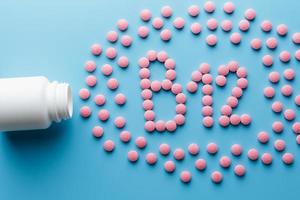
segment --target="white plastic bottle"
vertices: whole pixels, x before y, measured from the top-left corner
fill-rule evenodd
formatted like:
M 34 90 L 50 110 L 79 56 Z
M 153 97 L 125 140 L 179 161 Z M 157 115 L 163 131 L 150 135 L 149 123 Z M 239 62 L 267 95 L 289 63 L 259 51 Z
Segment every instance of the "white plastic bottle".
M 39 76 L 37 77 L 5 78 L 0 80 L 0 130 L 3 131 L 31 130 L 36 129 L 45 129 L 49 127 L 53 121 L 59 122 L 63 119 L 65 120 L 71 118 L 73 110 L 72 93 L 69 84 L 55 82 L 49 82 L 46 77 Z

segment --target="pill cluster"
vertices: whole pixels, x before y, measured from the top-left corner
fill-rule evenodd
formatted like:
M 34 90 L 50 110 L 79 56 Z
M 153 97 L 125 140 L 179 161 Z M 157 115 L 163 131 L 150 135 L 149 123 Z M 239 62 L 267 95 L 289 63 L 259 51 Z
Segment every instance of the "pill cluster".
M 145 121 L 144 128 L 147 133 L 175 132 L 178 126 L 183 126 L 186 120 L 185 115 L 187 111 L 186 103 L 188 98 L 181 83 L 175 82 L 177 74 L 175 69 L 176 65 L 175 59 L 169 56 L 165 50 L 149 50 L 131 66 L 139 66 L 139 73 L 142 103 Z M 209 63 L 201 63 L 196 71 L 192 72 L 191 79 L 186 85 L 186 91 L 192 94 L 197 93 L 200 83 L 202 95 L 202 125 L 207 128 L 214 126 L 213 109 L 213 82 L 218 87 L 224 87 L 227 82 L 227 78 L 231 73 L 236 75 L 237 79 L 236 84 L 231 90 L 231 94 L 227 99 L 226 104 L 220 108 L 219 124 L 222 128 L 241 125 L 248 126 L 253 122 L 251 116 L 245 113 L 241 115 L 233 113 L 248 86 L 248 75 L 247 68 L 242 66 L 236 60 L 232 60 L 227 63 L 219 66 L 217 70 L 217 76 L 214 78 L 211 72 L 212 68 Z M 294 94 L 292 83 L 296 76 L 294 69 L 288 67 L 282 74 L 277 71 L 271 71 L 267 78 L 270 85 L 264 88 L 263 95 L 272 102 L 271 110 L 278 115 L 282 115 L 287 122 L 292 122 L 291 129 L 296 135 L 296 143 L 300 145 L 300 122 L 295 121 L 297 112 L 279 100 L 273 100 L 277 97 L 275 85 L 278 85 L 282 78 L 287 82 L 280 90 L 282 97 L 291 98 Z M 207 46 L 212 48 L 217 45 L 218 39 L 215 33 L 219 26 L 225 32 L 229 34 L 228 41 L 233 45 L 239 45 L 243 39 L 242 35 L 247 33 L 256 17 L 256 11 L 251 8 L 244 11 L 244 16 L 237 25 L 239 31 L 232 32 L 234 25 L 232 21 L 228 18 L 219 23 L 217 19 L 210 17 L 212 13 L 218 11 L 213 1 L 206 1 L 203 7 L 204 14 L 210 16 L 206 22 L 206 27 L 210 32 L 204 39 Z M 148 165 L 155 165 L 160 158 L 167 158 L 161 167 L 169 174 L 173 174 L 176 170 L 176 165 L 185 159 L 187 154 L 195 158 L 194 167 L 200 172 L 204 171 L 209 164 L 203 156 L 199 157 L 201 146 L 196 143 L 191 143 L 186 147 L 179 147 L 172 149 L 168 143 L 161 143 L 158 148 L 158 152 L 154 151 L 147 152 L 143 158 Z M 149 9 L 143 9 L 140 13 L 140 19 L 144 24 L 137 28 L 137 34 L 142 40 L 146 40 L 149 36 L 151 28 L 158 32 L 160 40 L 164 43 L 168 43 L 172 38 L 172 29 L 167 26 L 172 17 L 171 27 L 178 31 L 183 31 L 187 25 L 189 20 L 179 16 L 173 19 L 173 9 L 169 6 L 163 6 L 161 10 L 161 16 L 154 17 Z M 245 154 L 242 145 L 235 143 L 230 148 L 230 155 L 219 155 L 218 164 L 223 169 L 231 169 L 236 176 L 240 177 L 246 175 L 246 167 L 240 163 L 233 163 L 231 157 L 241 158 L 244 154 L 250 161 L 255 162 L 260 159 L 263 165 L 270 165 L 273 161 L 273 155 L 269 152 L 259 152 L 257 148 L 249 148 Z M 130 131 L 126 129 L 126 119 L 122 116 L 116 116 L 113 121 L 114 126 L 120 130 L 119 139 L 124 143 L 129 143 L 134 138 L 134 145 L 127 153 L 127 158 L 130 163 L 137 163 L 141 156 L 140 150 L 147 148 L 148 142 L 145 136 L 141 135 L 133 138 Z M 176 99 L 175 116 L 168 121 L 160 120 L 154 111 L 154 104 L 151 97 L 162 90 L 172 93 Z M 280 42 L 273 35 L 264 40 L 257 38 L 251 39 L 249 47 L 258 54 L 264 46 L 272 52 L 262 56 L 261 61 L 264 67 L 271 70 L 274 63 L 274 55 Z M 132 35 L 127 34 L 129 24 L 126 19 L 119 19 L 116 25 L 117 30 L 107 31 L 106 40 L 112 45 L 119 42 L 123 48 L 129 49 L 134 43 Z M 115 69 L 111 64 L 105 63 L 99 66 L 102 75 L 107 78 L 106 86 L 108 90 L 115 94 L 114 101 L 117 106 L 123 107 L 126 103 L 127 99 L 125 94 L 118 92 L 120 84 L 116 78 L 112 77 Z M 95 58 L 105 54 L 106 58 L 124 70 L 131 65 L 128 57 L 120 54 L 115 47 L 109 46 L 105 49 L 98 43 L 92 45 L 90 51 Z M 92 93 L 91 88 L 96 87 L 98 75 L 94 75 L 98 66 L 95 61 L 91 60 L 85 63 L 84 68 L 88 75 L 85 80 L 86 86 L 79 91 L 79 97 L 84 101 L 90 100 Z M 93 102 L 99 109 L 97 116 L 101 123 L 108 123 L 111 114 L 104 106 L 107 100 L 105 95 L 98 93 L 93 96 Z M 294 155 L 286 150 L 287 146 L 286 141 L 282 139 L 275 139 L 272 146 L 278 153 L 283 152 L 281 158 L 284 164 L 289 165 L 294 162 Z M 151 80 L 151 64 L 157 61 L 165 70 L 165 80 Z M 214 141 L 206 144 L 206 151 L 201 152 L 201 155 L 206 154 L 216 158 L 220 148 Z M 195 19 L 203 13 L 200 5 L 192 5 L 186 9 L 189 17 Z M 279 61 L 283 64 L 290 62 L 294 55 L 284 49 L 277 55 Z M 213 183 L 221 183 L 224 177 L 221 170 L 211 169 L 210 178 Z M 258 142 L 264 145 L 270 142 L 270 133 L 266 131 L 260 131 L 257 135 Z M 200 35 L 204 27 L 197 21 L 190 24 L 189 31 L 194 35 Z M 267 34 L 272 34 L 273 24 L 268 20 L 263 20 L 260 25 L 260 30 Z M 103 142 L 103 149 L 107 152 L 113 152 L 117 146 L 111 137 Z M 278 135 L 285 130 L 284 123 L 278 120 L 271 124 L 272 131 Z M 277 37 L 287 37 L 289 30 L 285 24 L 279 24 L 276 28 Z M 192 179 L 192 173 L 188 170 L 182 170 L 179 175 L 179 179 L 184 183 L 189 183 Z M 104 127 L 97 125 L 90 130 L 95 138 L 101 138 L 105 134 Z M 226 2 L 221 9 L 228 16 L 235 12 L 235 5 L 231 2 Z M 80 115 L 84 118 L 89 118 L 93 111 L 89 105 L 83 105 L 80 110 Z M 300 44 L 300 32 L 292 34 L 291 41 L 296 46 Z M 293 98 L 296 106 L 300 106 L 300 94 Z M 296 61 L 300 61 L 300 49 L 295 52 L 294 57 Z M 173 158 L 167 157 L 171 154 Z

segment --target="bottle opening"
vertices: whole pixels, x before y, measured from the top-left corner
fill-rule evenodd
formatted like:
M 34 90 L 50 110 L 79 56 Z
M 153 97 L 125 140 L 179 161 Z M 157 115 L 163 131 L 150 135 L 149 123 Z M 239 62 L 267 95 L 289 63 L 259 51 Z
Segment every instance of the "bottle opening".
M 68 118 L 72 118 L 73 112 L 73 100 L 71 87 L 68 85 L 67 88 L 67 110 L 68 108 L 67 112 Z

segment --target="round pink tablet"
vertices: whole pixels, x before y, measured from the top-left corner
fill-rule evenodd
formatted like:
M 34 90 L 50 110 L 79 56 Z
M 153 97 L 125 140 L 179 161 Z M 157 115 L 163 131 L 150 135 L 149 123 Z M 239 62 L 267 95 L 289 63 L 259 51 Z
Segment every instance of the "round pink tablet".
M 119 84 L 117 80 L 118 79 L 112 78 L 110 78 L 107 82 L 107 86 L 109 89 L 114 90 L 118 88 Z
M 229 105 L 225 105 L 221 107 L 221 114 L 224 115 L 228 116 L 231 115 L 232 111 L 232 109 Z
M 158 132 L 162 132 L 165 131 L 166 128 L 165 123 L 163 120 L 160 120 L 155 123 L 155 128 Z
M 218 146 L 214 143 L 209 143 L 207 146 L 207 152 L 210 154 L 216 154 L 218 150 Z
M 99 56 L 102 52 L 102 46 L 99 44 L 93 44 L 91 47 L 91 53 L 96 56 Z
M 236 175 L 240 177 L 245 175 L 246 171 L 246 170 L 244 166 L 239 164 L 240 165 L 236 165 L 234 168 L 234 172 Z
M 176 95 L 180 93 L 182 93 L 182 88 L 181 84 L 177 83 L 173 84 L 171 89 L 172 93 Z
M 213 78 L 211 74 L 205 74 L 202 76 L 202 80 L 203 84 L 211 84 L 213 80 Z
M 174 120 L 171 120 L 167 121 L 165 125 L 166 129 L 170 132 L 174 132 L 176 130 L 177 126 L 176 122 Z
M 118 62 L 117 62 L 120 67 L 123 68 L 127 68 L 129 64 L 129 61 L 127 57 L 125 56 L 121 56 L 118 60 Z
M 202 121 L 203 125 L 207 128 L 209 128 L 213 126 L 214 122 L 213 118 L 209 116 L 205 116 L 207 117 L 204 117 Z
M 211 34 L 207 36 L 206 39 L 206 43 L 210 46 L 215 46 L 217 43 L 217 36 L 213 34 Z
M 152 91 L 148 89 L 144 89 L 141 94 L 141 96 L 142 96 L 144 100 L 150 100 L 152 97 Z
M 203 74 L 206 74 L 210 72 L 210 65 L 207 63 L 201 63 L 198 70 Z
M 180 94 L 177 94 L 175 98 L 176 98 L 176 102 L 180 104 L 184 104 L 186 101 L 186 95 L 182 93 L 178 93 Z
M 241 87 L 239 88 L 244 89 L 248 87 L 248 82 L 246 78 L 239 78 L 237 81 L 237 87 Z
M 128 47 L 131 46 L 132 42 L 132 37 L 128 35 L 123 35 L 121 38 L 121 43 L 124 47 Z
M 186 106 L 183 104 L 177 104 L 175 110 L 176 110 L 176 114 L 183 114 L 183 116 L 186 112 Z
M 143 57 L 138 60 L 138 65 L 142 68 L 148 68 L 150 63 L 148 59 L 149 58 Z
M 265 87 L 264 90 L 264 96 L 268 98 L 273 98 L 275 94 L 275 92 L 274 88 L 269 86 L 270 87 Z
M 220 116 L 219 120 L 219 124 L 224 127 L 227 127 L 230 123 L 230 118 L 227 116 L 223 115 L 221 116 Z
M 97 84 L 97 80 L 96 76 L 92 75 L 90 75 L 86 77 L 86 82 L 88 86 L 93 87 Z
M 163 41 L 169 41 L 170 40 L 172 36 L 172 32 L 168 29 L 165 29 L 161 31 L 160 36 Z
M 199 6 L 195 5 L 191 5 L 188 9 L 188 13 L 191 17 L 195 17 L 199 15 L 200 11 L 200 10 Z
M 246 19 L 252 21 L 250 20 L 254 20 L 256 16 L 256 11 L 254 9 L 250 8 L 251 9 L 247 9 L 244 14 Z
M 122 131 L 120 134 L 120 140 L 125 143 L 129 142 L 131 139 L 131 133 L 128 131 Z
M 279 101 L 275 101 L 272 105 L 271 107 L 273 111 L 273 112 L 278 113 L 280 113 L 282 111 L 283 107 L 282 103 Z
M 112 66 L 108 64 L 104 64 L 101 68 L 101 70 L 102 74 L 106 76 L 110 76 L 113 72 L 113 70 Z
M 161 90 L 161 82 L 156 80 L 154 81 L 152 81 L 151 84 L 151 88 L 153 92 L 157 92 Z
M 282 86 L 281 91 L 282 94 L 287 97 L 292 95 L 293 91 L 293 87 L 291 85 L 285 84 L 287 85 Z
M 207 1 L 204 5 L 204 10 L 208 13 L 213 13 L 215 10 L 215 4 L 211 1 Z
M 104 150 L 108 152 L 112 152 L 114 150 L 115 146 L 114 142 L 111 140 L 106 140 L 103 145 Z
M 184 115 L 180 114 L 177 114 L 174 118 L 174 122 L 175 120 L 176 124 L 180 126 L 184 124 L 185 123 L 185 119 Z
M 223 20 L 221 24 L 221 27 L 223 31 L 227 32 L 232 30 L 232 22 L 229 20 Z
M 147 56 L 148 60 L 152 62 L 156 60 L 157 58 L 157 52 L 154 50 L 150 50 L 148 51 L 147 52 Z
M 274 72 L 270 72 L 269 77 L 270 82 L 274 83 L 278 83 L 280 79 L 280 75 L 279 72 L 273 71 Z
M 270 165 L 271 164 L 273 159 L 271 154 L 269 153 L 263 153 L 261 157 L 261 159 L 262 163 L 266 165 Z
M 90 93 L 88 89 L 84 88 L 80 89 L 79 93 L 79 97 L 83 100 L 87 100 L 90 96 Z
M 170 79 L 168 80 L 172 81 L 176 79 L 176 72 L 177 71 L 170 69 L 166 71 L 165 75 L 166 79 Z
M 218 68 L 218 74 L 220 75 L 227 76 L 229 72 L 229 67 L 226 65 L 220 65 Z
M 161 84 L 163 89 L 167 91 L 171 89 L 172 85 L 172 82 L 170 80 L 166 79 L 164 80 L 163 80 Z
M 206 161 L 203 159 L 198 159 L 195 161 L 195 165 L 196 169 L 201 170 L 199 171 L 204 171 L 202 170 L 206 169 Z
M 107 48 L 105 53 L 107 58 L 112 59 L 113 59 L 117 56 L 117 52 L 115 48 L 114 47 L 111 47 Z
M 295 119 L 296 115 L 294 110 L 290 109 L 286 109 L 284 112 L 284 118 L 289 121 L 291 121 Z
M 139 156 L 138 152 L 134 150 L 130 150 L 127 155 L 128 160 L 131 162 L 136 162 L 138 160 Z
M 257 138 L 260 143 L 264 144 L 268 142 L 269 140 L 269 134 L 267 132 L 263 131 L 262 131 L 258 133 Z
M 227 81 L 226 77 L 222 75 L 218 75 L 216 78 L 216 84 L 221 87 L 225 86 Z
M 172 16 L 173 11 L 171 7 L 169 6 L 163 6 L 161 10 L 161 13 L 163 17 L 168 18 Z
M 143 102 L 143 106 L 144 110 L 152 110 L 153 108 L 153 102 L 150 100 L 146 100 Z
M 105 96 L 101 94 L 99 94 L 94 97 L 94 101 L 96 105 L 101 106 L 105 104 L 106 100 Z
M 190 29 L 192 33 L 196 35 L 200 33 L 202 29 L 201 24 L 197 22 L 195 22 L 191 24 Z
M 110 31 L 108 32 L 106 37 L 109 42 L 113 43 L 117 41 L 118 39 L 118 33 L 115 31 Z
M 149 33 L 149 28 L 145 26 L 140 26 L 137 31 L 138 35 L 142 38 L 144 38 L 148 37 Z
M 251 41 L 251 46 L 254 50 L 258 50 L 261 49 L 262 43 L 262 41 L 260 39 L 256 38 L 252 40 Z
M 231 159 L 230 158 L 226 156 L 222 156 L 219 161 L 220 166 L 224 168 L 226 168 L 230 167 L 231 163 Z
M 296 105 L 299 106 L 300 106 L 300 95 L 297 95 L 294 100 Z
M 243 150 L 242 149 L 241 145 L 237 144 L 233 144 L 231 147 L 231 153 L 235 156 L 240 156 L 241 155 Z
M 163 143 L 159 146 L 159 150 L 160 154 L 165 156 L 169 154 L 171 149 L 170 150 L 170 146 L 168 144 L 164 143 Z
M 275 150 L 279 151 L 283 151 L 284 150 L 286 145 L 284 140 L 280 139 L 276 139 L 278 140 L 275 140 L 274 145 Z
M 141 79 L 146 79 L 150 78 L 150 70 L 147 68 L 141 68 L 139 72 L 139 75 Z
M 128 22 L 124 19 L 120 19 L 119 21 L 118 19 L 117 26 L 120 31 L 124 31 L 128 29 Z
M 261 29 L 265 32 L 270 32 L 272 29 L 272 23 L 270 21 L 266 20 L 264 20 L 261 24 Z
M 83 118 L 87 118 L 91 115 L 92 111 L 91 111 L 90 107 L 86 106 L 84 106 L 80 108 L 80 114 Z
M 286 80 L 293 80 L 295 76 L 295 71 L 292 69 L 291 68 L 284 70 L 284 73 L 283 73 Z
M 192 176 L 190 172 L 185 170 L 186 171 L 182 171 L 180 175 L 180 178 L 183 183 L 189 183 L 191 180 Z
M 152 26 L 157 30 L 161 29 L 164 25 L 164 21 L 159 17 L 155 17 L 157 18 L 154 18 L 152 22 Z
M 243 21 L 242 19 L 239 23 L 239 29 L 242 31 L 248 31 L 250 26 L 250 24 L 248 20 L 243 19 Z
M 142 136 L 141 136 L 137 137 L 137 139 L 135 141 L 136 146 L 141 149 L 145 148 L 145 147 L 147 144 L 146 138 Z
M 110 115 L 109 111 L 105 109 L 101 109 L 98 113 L 98 117 L 101 121 L 105 121 L 108 120 L 108 119 Z
M 250 160 L 254 161 L 258 159 L 259 155 L 258 151 L 255 149 L 253 148 L 249 150 L 247 154 L 247 155 Z
M 276 122 L 273 122 L 272 126 L 272 130 L 276 133 L 281 133 L 283 131 L 284 127 L 283 123 L 279 121 L 274 121 Z
M 250 116 L 247 114 L 242 114 L 240 118 L 241 119 L 241 123 L 244 125 L 246 125 L 246 126 L 250 124 L 252 120 Z
M 212 116 L 213 114 L 213 108 L 210 106 L 203 106 L 202 109 L 202 115 L 205 116 Z
M 102 137 L 104 133 L 104 129 L 100 126 L 96 126 L 92 129 L 92 133 L 94 137 L 98 138 Z
M 155 115 L 154 111 L 150 110 L 147 110 L 144 114 L 144 118 L 148 121 L 153 121 L 155 119 Z
M 174 171 L 176 167 L 175 163 L 173 161 L 169 160 L 170 161 L 166 161 L 164 164 L 164 167 L 166 172 L 170 173 L 174 172 Z
M 146 161 L 149 165 L 153 165 L 157 162 L 157 158 L 156 154 L 151 152 L 152 153 L 148 153 L 146 156 Z
M 164 67 L 165 65 L 166 69 L 174 69 L 176 64 L 175 60 L 170 58 L 166 58 L 164 62 Z
M 146 22 L 150 20 L 152 16 L 151 11 L 148 9 L 145 9 L 141 10 L 140 14 L 140 18 L 144 21 Z
M 180 148 L 177 148 L 177 150 L 176 148 L 173 154 L 173 155 L 176 160 L 180 160 L 184 159 L 185 155 L 184 150 Z
M 266 55 L 262 57 L 262 63 L 267 67 L 269 67 L 273 65 L 273 57 L 270 55 Z
M 212 18 L 208 20 L 207 23 L 207 27 L 208 29 L 214 31 L 212 30 L 216 30 L 218 26 L 218 21 L 214 18 Z
M 233 13 L 235 9 L 235 5 L 231 2 L 226 2 L 223 7 L 224 12 L 228 14 L 232 14 Z
M 173 22 L 173 26 L 177 29 L 182 29 L 183 28 L 185 24 L 185 20 L 183 18 L 179 17 L 177 17 Z
M 223 178 L 223 177 L 222 173 L 218 171 L 215 171 L 211 173 L 211 179 L 214 183 L 218 184 L 218 183 L 222 182 Z
M 198 154 L 200 149 L 198 145 L 196 143 L 192 143 L 188 146 L 188 150 L 191 155 L 197 155 Z
M 300 135 L 297 135 L 296 140 L 296 142 L 299 146 L 300 144 Z
M 155 123 L 152 121 L 147 121 L 146 123 L 145 121 L 144 129 L 148 132 L 153 132 L 155 129 Z
M 205 95 L 212 95 L 213 91 L 213 88 L 210 84 L 206 84 L 202 86 L 202 93 Z
M 272 37 L 271 37 L 267 39 L 266 42 L 266 46 L 270 49 L 275 49 L 277 47 L 278 43 L 276 38 Z
M 168 59 L 168 55 L 165 51 L 161 51 L 157 53 L 157 60 L 160 62 L 164 62 Z
M 284 153 L 282 157 L 282 161 L 286 164 L 289 165 L 293 163 L 294 161 L 294 155 L 291 153 Z
M 297 61 L 300 61 L 300 50 L 297 50 L 295 53 L 295 57 Z
M 233 44 L 235 44 L 235 45 L 240 43 L 241 41 L 241 37 L 240 33 L 236 33 L 238 32 L 231 34 L 230 39 Z
M 243 94 L 243 92 L 241 88 L 237 87 L 233 87 L 231 93 L 231 95 L 237 98 L 240 98 Z
M 244 67 L 239 67 L 236 72 L 236 74 L 238 78 L 246 78 L 247 76 L 247 69 Z
M 237 71 L 239 67 L 239 63 L 237 61 L 233 60 L 231 61 L 227 64 L 227 66 L 230 72 L 236 72 Z
M 294 33 L 292 37 L 292 41 L 296 44 L 300 44 L 300 32 L 296 32 L 298 33 Z
M 284 24 L 279 24 L 281 25 L 278 25 L 276 30 L 278 34 L 278 35 L 283 36 L 285 36 L 286 35 L 288 31 L 288 27 Z
M 88 61 L 86 62 L 84 67 L 87 72 L 94 72 L 96 69 L 96 63 L 93 61 Z
M 300 134 L 300 122 L 296 122 L 292 125 L 292 129 L 295 134 Z
M 285 62 L 283 63 L 289 62 L 291 58 L 291 54 L 287 51 L 282 51 L 279 56 L 280 61 Z
M 115 98 L 115 103 L 119 105 L 124 105 L 126 101 L 126 96 L 124 94 L 120 93 L 116 95 Z
M 240 116 L 236 114 L 232 114 L 230 117 L 230 123 L 235 126 L 239 125 L 241 121 L 241 120 Z

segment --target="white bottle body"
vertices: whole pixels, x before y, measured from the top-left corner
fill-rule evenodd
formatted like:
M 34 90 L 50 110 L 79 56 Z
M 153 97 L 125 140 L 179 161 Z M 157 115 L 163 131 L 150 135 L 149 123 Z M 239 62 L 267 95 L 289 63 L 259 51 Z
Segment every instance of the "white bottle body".
M 59 84 L 56 82 L 50 83 L 47 78 L 40 76 L 37 77 L 30 77 L 12 78 L 0 79 L 0 130 L 5 131 L 30 130 L 37 129 L 45 129 L 49 127 L 53 121 L 60 122 L 61 119 L 67 119 L 72 117 L 72 96 L 69 84 Z

